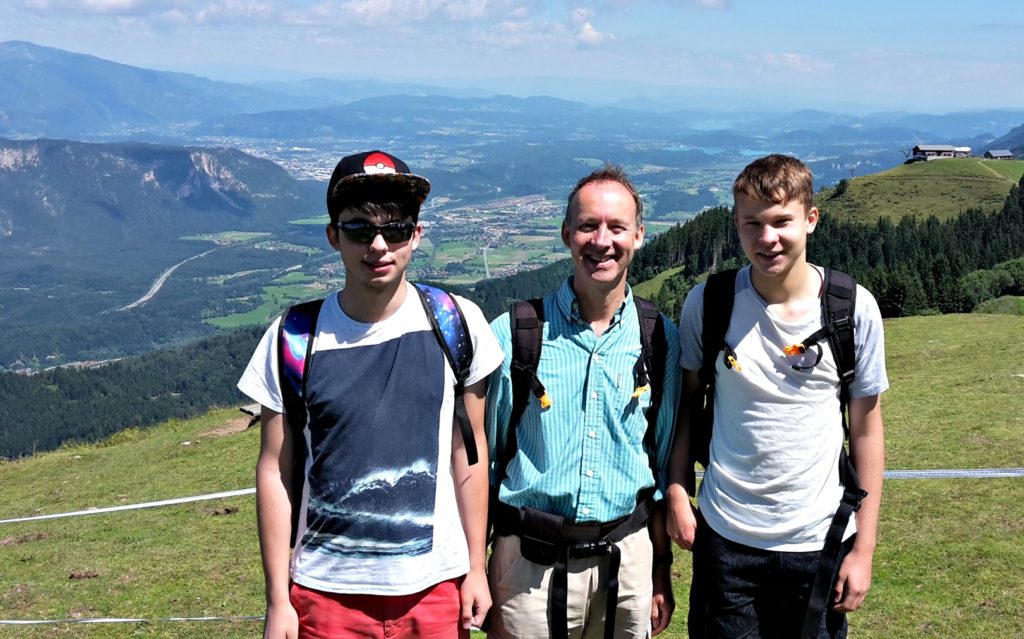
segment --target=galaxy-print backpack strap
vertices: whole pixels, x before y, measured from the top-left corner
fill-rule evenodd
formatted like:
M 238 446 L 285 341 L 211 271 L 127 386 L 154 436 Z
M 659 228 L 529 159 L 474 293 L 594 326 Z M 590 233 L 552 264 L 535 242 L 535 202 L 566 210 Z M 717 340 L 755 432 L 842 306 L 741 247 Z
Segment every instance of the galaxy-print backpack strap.
M 464 384 L 469 374 L 473 358 L 473 347 L 464 316 L 453 296 L 444 290 L 425 284 L 415 284 L 436 338 L 455 374 L 455 409 L 466 450 L 469 465 L 474 465 L 478 460 L 477 448 L 472 428 L 464 403 Z
M 306 442 L 304 434 L 307 418 L 305 395 L 306 380 L 312 357 L 313 338 L 323 298 L 292 306 L 280 321 L 278 337 L 278 348 L 279 380 L 282 393 L 282 399 L 293 443 L 291 537 L 291 546 L 296 544 L 299 510 L 296 506 L 300 503 L 305 480 Z

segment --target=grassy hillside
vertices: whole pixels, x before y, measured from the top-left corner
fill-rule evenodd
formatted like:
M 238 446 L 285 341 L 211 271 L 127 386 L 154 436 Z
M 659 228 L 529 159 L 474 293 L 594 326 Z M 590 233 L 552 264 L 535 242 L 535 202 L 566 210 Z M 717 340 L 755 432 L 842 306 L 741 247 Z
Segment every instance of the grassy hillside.
M 103 617 L 240 616 L 263 614 L 263 599 L 252 495 L 223 500 L 47 521 L 0 525 L 0 619 L 62 619 Z M 854 634 L 862 638 L 957 637 L 962 639 L 1024 636 L 1024 585 L 1018 570 L 1024 559 L 1024 479 L 967 479 L 959 480 L 887 480 L 874 586 L 865 609 L 853 616 Z M 888 468 L 904 469 L 1004 467 L 1024 464 L 1024 372 L 1019 355 L 1024 349 L 1024 316 L 974 314 L 907 318 L 886 322 L 889 372 L 893 388 L 885 396 Z M 221 410 L 196 419 L 118 435 L 105 445 L 69 448 L 0 466 L 0 519 L 127 504 L 252 487 L 259 428 L 246 429 L 237 411 Z M 0 637 L 202 637 L 237 638 L 258 636 L 259 621 L 112 625 L 0 626 Z M 684 638 L 690 557 L 678 550 L 675 569 L 678 610 L 666 638 Z
M 934 215 L 941 219 L 952 218 L 967 208 L 1000 209 L 1012 186 L 1018 183 L 1024 171 L 1024 160 L 1001 161 L 967 158 L 919 162 L 901 165 L 889 170 L 849 180 L 846 190 L 839 195 L 836 188 L 823 190 L 815 199 L 817 205 L 825 214 L 858 221 L 873 222 L 879 217 L 888 217 L 898 221 L 903 215 L 913 215 L 922 218 Z

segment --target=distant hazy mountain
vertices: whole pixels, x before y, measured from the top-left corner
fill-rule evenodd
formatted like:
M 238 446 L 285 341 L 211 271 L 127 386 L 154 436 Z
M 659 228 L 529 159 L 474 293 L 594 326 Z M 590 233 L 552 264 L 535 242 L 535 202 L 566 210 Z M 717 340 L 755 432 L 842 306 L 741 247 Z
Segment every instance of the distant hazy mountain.
M 366 98 L 387 95 L 411 95 L 416 96 L 437 95 L 472 98 L 492 96 L 494 92 L 471 88 L 457 89 L 436 85 L 402 82 L 390 82 L 368 79 L 308 78 L 300 80 L 256 83 L 254 86 L 279 94 L 285 94 L 306 102 L 305 107 L 326 106 L 343 104 Z
M 306 203 L 298 183 L 276 164 L 230 149 L 181 148 L 137 143 L 121 144 L 97 144 L 44 139 L 28 141 L 0 141 L 0 250 L 4 253 L 89 247 L 117 249 L 119 243 L 169 238 L 201 232 L 255 229 L 263 230 L 282 225 L 287 216 L 302 217 Z
M 1024 159 L 1024 124 L 1021 124 L 1008 132 L 1006 135 L 991 141 L 985 145 L 985 150 L 1000 150 L 1004 149 L 1009 150 L 1014 153 L 1015 157 L 1019 159 Z
M 909 135 L 922 143 L 951 143 L 988 134 L 993 137 L 1020 123 L 1024 118 L 1024 110 L 1002 110 L 970 111 L 940 114 L 901 112 L 881 112 L 865 116 L 851 116 L 808 109 L 793 112 L 759 116 L 752 118 L 739 118 L 731 124 L 734 131 L 752 135 L 767 135 L 800 130 L 818 132 L 846 128 L 853 134 L 869 132 L 874 137 L 884 136 L 905 138 Z
M 0 347 L 0 369 L 35 362 L 40 365 L 115 357 L 197 337 L 216 330 L 202 322 L 204 311 L 258 293 L 262 284 L 243 274 L 264 272 L 266 279 L 298 262 L 303 254 L 283 248 L 292 245 L 323 246 L 323 228 L 288 224 L 289 220 L 321 213 L 323 185 L 296 181 L 277 165 L 231 149 L 187 148 L 140 144 L 97 144 L 44 139 L 0 142 L 0 324 L 8 337 Z M 195 236 L 225 231 L 260 231 L 259 241 L 230 243 Z M 161 274 L 180 266 L 152 300 L 125 312 L 116 312 L 145 294 Z
M 322 138 L 369 138 L 414 137 L 443 141 L 487 133 L 486 142 L 514 139 L 527 142 L 551 142 L 584 138 L 599 139 L 628 135 L 641 139 L 650 137 L 649 133 L 676 135 L 687 130 L 688 121 L 675 115 L 623 110 L 612 107 L 600 107 L 548 97 L 519 98 L 508 96 L 477 98 L 462 98 L 440 95 L 396 95 L 362 99 L 345 105 L 317 109 L 221 116 L 202 123 L 193 129 L 194 134 L 201 135 L 303 140 Z
M 186 74 L 156 71 L 121 64 L 94 57 L 18 41 L 0 42 L 0 137 L 83 137 L 93 135 L 126 135 L 143 128 L 162 127 L 222 114 L 258 111 L 289 107 L 295 103 L 293 98 L 267 90 L 215 81 Z

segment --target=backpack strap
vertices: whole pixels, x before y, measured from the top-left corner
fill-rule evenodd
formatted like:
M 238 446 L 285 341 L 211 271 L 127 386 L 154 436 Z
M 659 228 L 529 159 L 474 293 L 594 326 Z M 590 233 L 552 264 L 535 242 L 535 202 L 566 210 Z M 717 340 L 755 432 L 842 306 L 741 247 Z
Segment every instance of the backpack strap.
M 841 408 L 844 413 L 849 397 L 849 388 L 855 376 L 854 312 L 856 299 L 856 281 L 849 275 L 839 271 L 825 269 L 825 288 L 822 300 L 823 323 L 829 327 L 828 341 L 837 365 L 841 387 Z
M 512 386 L 512 407 L 505 442 L 499 444 L 495 462 L 495 486 L 499 485 L 504 478 L 507 465 L 517 451 L 517 429 L 519 422 L 529 403 L 531 394 L 536 397 L 542 410 L 550 409 L 551 401 L 537 375 L 543 339 L 544 312 L 543 299 L 536 298 L 528 300 L 513 302 L 510 311 L 510 329 L 512 357 L 510 375 Z
M 476 442 L 471 423 L 465 407 L 464 394 L 465 381 L 468 377 L 473 359 L 473 347 L 464 316 L 454 297 L 442 289 L 424 284 L 414 284 L 431 324 L 432 330 L 448 361 L 456 377 L 454 392 L 455 410 L 466 451 L 468 464 L 472 466 L 479 461 Z
M 855 375 L 854 313 L 856 297 L 856 283 L 852 276 L 828 268 L 825 272 L 824 292 L 821 299 L 823 329 L 805 340 L 804 344 L 826 338 L 835 359 L 840 380 L 840 407 L 845 435 L 849 435 L 846 414 L 850 387 Z M 862 488 L 851 459 L 844 446 L 840 453 L 839 469 L 844 491 L 841 501 L 828 530 L 805 615 L 802 637 L 808 639 L 815 638 L 829 602 L 832 582 L 839 566 L 839 556 L 845 532 L 850 518 L 860 507 L 861 502 L 868 494 Z
M 649 406 L 645 413 L 647 428 L 644 437 L 644 445 L 647 451 L 650 467 L 653 475 L 657 480 L 656 448 L 655 437 L 657 421 L 663 394 L 664 379 L 666 363 L 667 340 L 660 312 L 654 303 L 644 298 L 634 296 L 640 329 L 641 345 L 641 354 L 634 367 L 635 390 L 633 396 L 638 398 L 648 388 L 651 394 Z
M 313 339 L 320 310 L 324 300 L 317 299 L 290 307 L 278 325 L 278 374 L 285 414 L 292 438 L 292 500 L 290 545 L 294 547 L 297 541 L 299 510 L 298 506 L 305 485 L 305 468 L 307 449 L 304 431 L 307 425 L 308 414 L 305 401 L 306 383 L 313 355 Z
M 696 481 L 693 463 L 699 463 L 706 468 L 709 463 L 710 442 L 712 434 L 716 364 L 719 353 L 726 351 L 726 365 L 731 367 L 739 365 L 731 348 L 726 344 L 725 339 L 730 323 L 735 295 L 735 281 L 738 269 L 730 269 L 712 274 L 707 279 L 703 292 L 703 303 L 701 336 L 702 350 L 702 362 L 698 375 L 702 395 L 699 412 L 691 412 L 690 429 L 689 463 L 686 470 L 685 487 L 689 495 L 695 495 Z

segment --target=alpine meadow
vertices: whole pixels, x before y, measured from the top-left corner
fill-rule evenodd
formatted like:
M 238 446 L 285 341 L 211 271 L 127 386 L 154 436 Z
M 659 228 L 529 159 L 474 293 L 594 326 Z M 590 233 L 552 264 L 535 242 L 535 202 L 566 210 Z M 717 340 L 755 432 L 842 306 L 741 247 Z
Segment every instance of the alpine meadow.
M 410 281 L 437 286 L 472 301 L 491 322 L 518 301 L 550 295 L 574 272 L 566 199 L 580 178 L 604 166 L 621 166 L 641 196 L 645 237 L 628 266 L 628 286 L 678 324 L 686 295 L 713 273 L 747 265 L 738 234 L 732 184 L 744 166 L 770 153 L 800 158 L 813 173 L 813 203 L 822 215 L 807 243 L 807 261 L 849 274 L 875 296 L 883 319 L 889 388 L 883 395 L 886 471 L 870 591 L 861 610 L 849 614 L 850 636 L 864 639 L 1024 637 L 1024 290 L 1024 93 L 1015 81 L 1024 60 L 1012 37 L 1024 28 L 1021 8 L 972 7 L 942 0 L 925 12 L 875 0 L 847 11 L 786 1 L 772 8 L 745 0 L 655 3 L 370 2 L 309 3 L 304 0 L 143 2 L 31 0 L 0 8 L 0 440 L 0 639 L 152 637 L 241 639 L 262 636 L 267 606 L 254 485 L 262 432 L 258 409 L 235 387 L 267 327 L 291 306 L 344 289 L 346 264 L 330 243 L 355 232 L 328 216 L 324 195 L 338 159 L 373 148 L 400 157 L 431 185 L 418 216 L 423 232 L 406 272 Z M 672 544 L 673 619 L 660 637 L 687 638 L 693 555 Z M 388 245 L 401 234 L 374 220 L 357 229 Z

